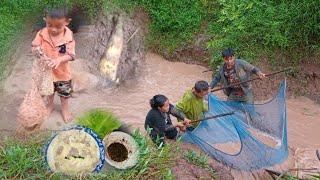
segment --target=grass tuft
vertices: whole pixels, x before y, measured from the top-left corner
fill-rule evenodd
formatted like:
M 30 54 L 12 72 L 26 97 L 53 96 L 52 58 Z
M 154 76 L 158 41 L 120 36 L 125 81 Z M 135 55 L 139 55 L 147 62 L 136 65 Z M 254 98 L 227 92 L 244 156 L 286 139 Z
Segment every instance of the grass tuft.
M 205 169 L 209 171 L 211 173 L 212 177 L 216 179 L 216 175 L 215 170 L 211 168 L 211 167 L 208 163 L 208 159 L 209 159 L 208 155 L 207 155 L 203 153 L 198 154 L 195 152 L 191 150 L 189 150 L 184 153 L 184 158 L 190 163 Z
M 100 109 L 92 109 L 76 119 L 77 124 L 84 126 L 91 129 L 98 134 L 98 136 L 102 139 L 108 134 L 115 130 L 120 128 L 121 124 L 119 118 L 116 117 L 113 113 Z

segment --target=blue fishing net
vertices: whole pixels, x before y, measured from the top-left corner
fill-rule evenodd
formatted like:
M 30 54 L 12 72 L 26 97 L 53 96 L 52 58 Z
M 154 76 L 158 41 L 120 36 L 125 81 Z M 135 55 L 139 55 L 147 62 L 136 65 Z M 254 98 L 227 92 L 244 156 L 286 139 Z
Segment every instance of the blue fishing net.
M 183 138 L 184 141 L 198 145 L 204 151 L 217 160 L 233 168 L 243 170 L 254 170 L 276 165 L 282 162 L 288 157 L 287 125 L 286 104 L 285 98 L 286 84 L 285 80 L 281 84 L 278 93 L 273 99 L 266 103 L 262 104 L 249 104 L 237 102 L 225 101 L 220 100 L 215 95 L 210 94 L 208 99 L 209 105 L 209 110 L 206 116 L 210 116 L 235 111 L 233 115 L 221 117 L 213 120 L 202 121 L 195 130 L 186 132 Z M 231 148 L 235 151 L 230 152 Z

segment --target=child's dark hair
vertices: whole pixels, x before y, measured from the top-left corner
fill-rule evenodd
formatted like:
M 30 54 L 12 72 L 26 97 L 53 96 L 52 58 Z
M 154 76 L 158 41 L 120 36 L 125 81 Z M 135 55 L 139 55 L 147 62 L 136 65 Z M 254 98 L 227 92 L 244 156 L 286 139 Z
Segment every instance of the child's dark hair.
M 231 48 L 227 48 L 229 49 L 224 49 L 226 50 L 222 51 L 222 56 L 223 58 L 228 57 L 234 56 L 234 50 Z
M 208 82 L 204 81 L 198 81 L 196 82 L 194 87 L 195 91 L 199 93 L 203 91 L 207 91 L 209 89 L 209 85 Z
M 151 108 L 155 108 L 162 107 L 164 104 L 168 99 L 166 96 L 159 94 L 154 96 L 152 97 L 154 98 L 150 99 L 150 104 Z
M 70 16 L 67 8 L 65 7 L 55 7 L 53 8 L 47 8 L 45 11 L 45 17 L 56 18 L 69 18 Z

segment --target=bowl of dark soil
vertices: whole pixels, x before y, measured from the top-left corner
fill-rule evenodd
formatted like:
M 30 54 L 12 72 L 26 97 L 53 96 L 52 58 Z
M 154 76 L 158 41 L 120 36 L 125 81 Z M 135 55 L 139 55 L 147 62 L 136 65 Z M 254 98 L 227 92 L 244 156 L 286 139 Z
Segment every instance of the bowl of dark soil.
M 105 145 L 106 153 L 106 162 L 110 165 L 118 169 L 127 169 L 133 167 L 137 162 L 139 151 L 138 152 L 138 147 L 133 137 L 130 135 L 126 133 L 119 131 L 115 131 L 106 136 L 103 141 L 104 141 Z

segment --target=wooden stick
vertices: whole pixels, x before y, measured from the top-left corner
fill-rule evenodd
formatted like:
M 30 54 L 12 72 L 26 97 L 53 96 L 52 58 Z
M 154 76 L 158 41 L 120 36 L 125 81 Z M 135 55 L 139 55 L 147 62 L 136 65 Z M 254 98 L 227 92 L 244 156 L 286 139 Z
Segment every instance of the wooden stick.
M 211 92 L 213 92 L 225 89 L 238 85 L 249 82 L 260 79 L 259 77 L 251 79 L 245 81 L 232 84 L 231 84 L 227 86 L 211 90 Z M 287 71 L 291 69 L 292 68 L 286 68 L 286 69 L 279 71 L 264 75 L 267 77 L 271 76 Z
M 135 30 L 135 31 L 130 37 L 127 41 L 127 43 L 132 39 L 135 34 L 139 31 L 140 27 Z
M 203 73 L 212 71 L 214 70 L 209 69 L 207 70 L 201 72 Z
M 311 171 L 320 170 L 317 168 L 293 168 L 291 169 L 287 170 L 289 171 Z
M 215 115 L 213 116 L 205 117 L 205 118 L 193 121 L 189 122 L 192 123 L 201 122 L 202 121 L 216 118 L 225 116 L 234 114 L 236 112 L 234 111 L 231 112 L 222 114 Z

